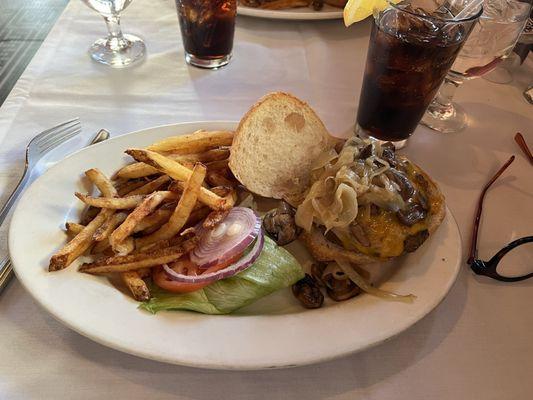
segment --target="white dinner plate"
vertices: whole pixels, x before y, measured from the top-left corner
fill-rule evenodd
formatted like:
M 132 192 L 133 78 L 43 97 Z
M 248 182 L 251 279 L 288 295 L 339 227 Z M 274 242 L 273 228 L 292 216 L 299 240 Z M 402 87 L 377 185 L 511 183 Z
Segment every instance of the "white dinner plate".
M 292 20 L 322 20 L 339 19 L 343 18 L 343 10 L 339 8 L 333 7 L 328 5 L 324 5 L 323 9 L 319 11 L 315 11 L 310 7 L 303 7 L 279 10 L 268 10 L 250 7 L 240 5 L 236 8 L 239 15 L 243 15 L 261 18 L 271 19 Z
M 84 170 L 97 167 L 109 176 L 129 159 L 122 151 L 131 147 L 142 147 L 167 136 L 189 133 L 199 129 L 235 129 L 236 122 L 195 122 L 152 128 L 117 137 L 77 152 L 53 166 L 30 186 L 21 199 L 12 218 L 9 234 L 10 254 L 18 279 L 40 305 L 68 327 L 104 345 L 135 355 L 165 362 L 200 367 L 227 369 L 254 369 L 296 366 L 323 361 L 365 349 L 400 333 L 429 313 L 445 297 L 456 278 L 460 267 L 461 242 L 456 222 L 449 211 L 440 228 L 416 253 L 400 258 L 391 266 L 375 268 L 390 275 L 381 288 L 406 294 L 413 293 L 418 297 L 412 304 L 390 302 L 366 294 L 340 303 L 328 301 L 321 309 L 307 310 L 300 306 L 287 288 L 264 298 L 232 315 L 214 316 L 182 311 L 151 314 L 137 309 L 138 304 L 127 294 L 118 290 L 106 278 L 77 272 L 77 263 L 61 271 L 49 273 L 47 269 L 50 256 L 65 243 L 64 222 L 77 219 L 82 206 L 72 193 L 88 191 L 87 183 L 82 179 Z

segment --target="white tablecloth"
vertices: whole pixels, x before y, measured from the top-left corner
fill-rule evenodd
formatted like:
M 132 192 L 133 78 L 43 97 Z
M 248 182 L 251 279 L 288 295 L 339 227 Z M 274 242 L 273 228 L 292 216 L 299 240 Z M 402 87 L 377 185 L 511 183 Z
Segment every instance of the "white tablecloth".
M 69 330 L 45 314 L 15 280 L 0 297 L 0 399 L 252 399 L 421 399 L 533 399 L 533 344 L 531 337 L 533 330 L 533 281 L 514 284 L 502 284 L 473 276 L 465 266 L 450 294 L 437 309 L 402 335 L 367 351 L 327 363 L 293 369 L 256 372 L 220 372 L 167 365 L 126 355 L 95 343 Z M 146 41 L 149 57 L 139 66 L 124 70 L 114 70 L 92 63 L 85 51 L 93 40 L 105 33 L 104 21 L 78 1 L 71 2 L 0 111 L 0 195 L 4 201 L 22 170 L 25 143 L 37 132 L 77 115 L 82 119 L 85 141 L 101 126 L 116 135 L 160 124 L 200 120 L 238 120 L 252 102 L 268 91 L 286 90 L 308 101 L 316 109 L 332 132 L 347 133 L 353 125 L 368 43 L 369 21 L 346 29 L 341 21 L 303 22 L 275 21 L 238 17 L 234 56 L 230 65 L 218 71 L 205 71 L 185 65 L 175 9 L 170 1 L 136 0 L 123 15 L 123 30 L 141 35 Z M 460 134 L 440 135 L 419 126 L 405 151 L 440 183 L 460 227 L 465 250 L 468 243 L 472 216 L 480 186 L 511 153 L 518 155 L 515 163 L 488 195 L 481 233 L 481 256 L 488 257 L 511 239 L 532 233 L 533 171 L 512 139 L 515 131 L 522 131 L 533 146 L 532 107 L 521 97 L 522 88 L 533 81 L 531 57 L 510 85 L 496 85 L 480 79 L 467 83 L 456 95 L 471 117 L 470 127 Z M 69 147 L 81 146 L 80 139 Z

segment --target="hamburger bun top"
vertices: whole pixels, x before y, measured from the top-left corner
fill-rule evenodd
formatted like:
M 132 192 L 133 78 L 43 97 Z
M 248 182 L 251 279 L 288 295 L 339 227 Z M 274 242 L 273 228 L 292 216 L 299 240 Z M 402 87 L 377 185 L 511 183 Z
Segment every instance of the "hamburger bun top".
M 297 204 L 308 187 L 312 163 L 319 154 L 335 145 L 336 139 L 329 134 L 322 122 L 308 104 L 287 93 L 276 92 L 263 96 L 242 118 L 236 131 L 229 160 L 229 167 L 237 179 L 251 192 L 266 197 L 286 200 L 292 204 Z

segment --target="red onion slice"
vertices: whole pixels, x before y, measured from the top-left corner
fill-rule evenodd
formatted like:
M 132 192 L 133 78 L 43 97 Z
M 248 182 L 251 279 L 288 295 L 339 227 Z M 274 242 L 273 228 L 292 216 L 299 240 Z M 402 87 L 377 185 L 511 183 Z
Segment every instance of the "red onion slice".
M 260 230 L 257 238 L 250 252 L 236 262 L 221 270 L 212 272 L 208 272 L 200 275 L 192 276 L 182 274 L 173 270 L 166 264 L 162 265 L 167 276 L 172 280 L 185 283 L 211 283 L 226 278 L 230 277 L 244 270 L 253 264 L 260 255 L 264 245 L 264 236 L 262 231 Z
M 199 268 L 204 269 L 227 262 L 237 255 L 243 252 L 256 238 L 261 228 L 261 220 L 257 214 L 251 209 L 243 207 L 233 207 L 224 220 L 219 223 L 215 228 L 208 230 L 199 226 L 197 232 L 200 237 L 200 241 L 195 248 L 190 254 L 191 261 L 198 265 Z

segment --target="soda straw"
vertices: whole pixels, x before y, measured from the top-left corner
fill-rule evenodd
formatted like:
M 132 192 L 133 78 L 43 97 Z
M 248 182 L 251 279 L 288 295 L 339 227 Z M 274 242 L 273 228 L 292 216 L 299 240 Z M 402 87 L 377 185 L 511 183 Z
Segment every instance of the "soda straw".
M 469 15 L 472 11 L 477 9 L 483 2 L 485 0 L 473 0 L 467 4 L 463 9 L 452 18 L 452 21 L 459 21 L 463 19 Z M 453 23 L 449 22 L 444 26 L 443 31 L 444 32 L 449 34 L 454 25 Z

